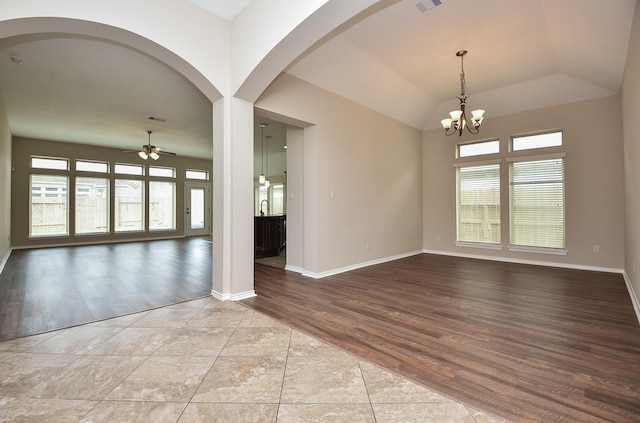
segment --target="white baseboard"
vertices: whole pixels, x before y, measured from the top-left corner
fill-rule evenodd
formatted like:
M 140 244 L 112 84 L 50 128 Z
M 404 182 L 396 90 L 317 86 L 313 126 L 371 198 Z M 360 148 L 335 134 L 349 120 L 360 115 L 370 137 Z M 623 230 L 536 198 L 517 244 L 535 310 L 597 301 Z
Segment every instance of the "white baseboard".
M 309 272 L 303 269 L 302 270 L 302 276 L 310 277 L 315 279 L 319 279 L 330 276 L 366 267 L 378 264 L 380 264 L 420 254 L 423 252 L 418 250 L 411 252 L 402 254 L 383 258 L 361 263 L 318 273 L 313 272 Z
M 132 242 L 153 241 L 184 238 L 186 237 L 183 235 L 177 235 L 173 236 L 161 237 L 154 238 L 108 239 L 101 240 L 95 239 L 91 241 L 75 241 L 66 243 L 44 244 L 40 244 L 17 246 L 11 247 L 14 249 L 29 249 L 42 248 L 69 247 L 78 246 L 97 245 L 104 244 L 125 243 Z
M 289 265 L 285 265 L 285 270 L 294 272 L 302 274 L 305 272 L 303 268 L 298 267 Z
M 249 298 L 255 297 L 257 296 L 254 290 L 233 294 L 227 293 L 229 294 L 223 294 L 216 291 L 212 290 L 211 295 L 215 298 L 221 301 L 237 301 Z
M 594 266 L 579 265 L 575 264 L 551 262 L 504 257 L 479 255 L 480 254 L 471 254 L 434 250 L 424 250 L 421 252 L 428 254 L 442 255 L 449 256 L 467 258 L 486 260 L 512 263 L 545 266 L 552 267 L 594 271 L 613 273 L 623 273 L 624 269 Z
M 630 279 L 625 271 L 623 271 L 623 275 L 627 289 L 629 293 L 638 322 L 640 323 L 640 303 L 637 294 L 634 289 Z

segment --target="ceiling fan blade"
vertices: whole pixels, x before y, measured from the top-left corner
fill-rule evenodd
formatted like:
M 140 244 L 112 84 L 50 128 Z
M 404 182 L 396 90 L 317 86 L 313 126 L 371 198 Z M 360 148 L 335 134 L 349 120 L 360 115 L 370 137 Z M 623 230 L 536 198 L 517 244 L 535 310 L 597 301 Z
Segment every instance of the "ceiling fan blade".
M 162 147 L 154 147 L 153 149 L 156 153 L 166 155 L 176 155 L 176 153 L 164 150 Z

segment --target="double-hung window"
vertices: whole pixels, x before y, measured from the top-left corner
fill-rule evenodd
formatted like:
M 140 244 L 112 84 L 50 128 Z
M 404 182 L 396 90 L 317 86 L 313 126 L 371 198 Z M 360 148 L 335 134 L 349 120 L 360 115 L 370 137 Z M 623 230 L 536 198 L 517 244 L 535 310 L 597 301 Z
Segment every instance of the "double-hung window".
M 462 243 L 475 243 L 499 245 L 501 237 L 500 228 L 500 162 L 486 164 L 458 166 L 456 171 L 457 223 L 457 242 Z
M 563 145 L 562 130 L 514 137 L 511 141 L 511 149 L 515 152 L 530 150 L 547 153 L 543 155 L 513 157 L 509 159 L 510 234 L 510 249 L 515 250 L 521 249 L 528 250 L 543 249 L 548 253 L 566 254 L 565 235 L 565 185 L 564 152 L 552 153 Z
M 565 246 L 564 158 L 561 154 L 559 157 L 550 157 L 517 161 L 511 161 L 509 165 L 510 207 L 510 243 L 512 247 L 533 247 L 563 250 Z
M 501 241 L 500 214 L 500 159 L 480 162 L 460 162 L 455 164 L 456 170 L 457 244 L 482 244 L 488 247 L 499 246 Z M 500 152 L 500 144 L 498 139 L 457 144 L 457 158 L 494 155 Z

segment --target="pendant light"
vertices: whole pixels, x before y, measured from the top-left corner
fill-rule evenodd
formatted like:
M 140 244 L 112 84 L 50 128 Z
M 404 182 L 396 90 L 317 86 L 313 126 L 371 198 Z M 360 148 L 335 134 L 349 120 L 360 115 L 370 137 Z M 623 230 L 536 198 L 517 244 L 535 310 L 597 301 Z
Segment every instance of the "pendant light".
M 261 159 L 262 171 L 259 177 L 259 184 L 265 184 L 266 179 L 264 173 L 264 128 L 268 125 L 265 123 L 260 123 L 261 131 Z
M 268 142 L 271 137 L 270 136 L 266 136 L 265 138 L 266 144 L 266 163 L 267 173 L 266 171 L 267 176 L 264 183 L 264 184 L 267 189 L 270 185 L 270 183 L 268 179 L 268 172 L 269 174 L 268 165 L 269 151 Z

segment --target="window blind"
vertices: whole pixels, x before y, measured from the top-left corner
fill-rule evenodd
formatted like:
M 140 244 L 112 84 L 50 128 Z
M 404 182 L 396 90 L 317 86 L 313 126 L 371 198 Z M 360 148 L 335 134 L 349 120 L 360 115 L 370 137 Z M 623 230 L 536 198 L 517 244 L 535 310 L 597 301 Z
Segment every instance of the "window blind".
M 510 163 L 509 177 L 510 187 L 510 245 L 560 249 L 565 248 L 565 216 L 564 193 L 564 158 L 549 159 L 514 162 Z
M 457 242 L 470 242 L 477 243 L 500 244 L 500 163 L 484 165 L 457 167 L 456 190 L 457 206 Z

